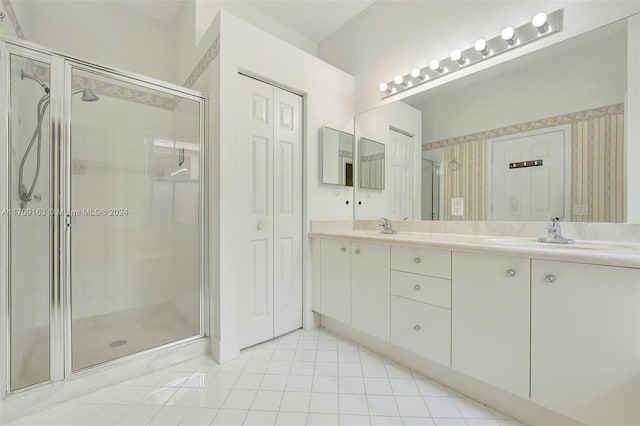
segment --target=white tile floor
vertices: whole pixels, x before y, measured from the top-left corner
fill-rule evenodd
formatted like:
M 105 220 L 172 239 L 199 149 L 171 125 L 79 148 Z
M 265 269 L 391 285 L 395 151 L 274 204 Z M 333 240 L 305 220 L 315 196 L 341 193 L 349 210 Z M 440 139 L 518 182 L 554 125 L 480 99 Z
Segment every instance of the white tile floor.
M 353 343 L 321 329 L 309 331 L 298 331 L 242 351 L 239 359 L 220 365 L 206 357 L 200 357 L 174 367 L 106 388 L 13 423 L 17 425 L 252 425 L 394 425 L 522 425 L 514 419 L 388 360 Z

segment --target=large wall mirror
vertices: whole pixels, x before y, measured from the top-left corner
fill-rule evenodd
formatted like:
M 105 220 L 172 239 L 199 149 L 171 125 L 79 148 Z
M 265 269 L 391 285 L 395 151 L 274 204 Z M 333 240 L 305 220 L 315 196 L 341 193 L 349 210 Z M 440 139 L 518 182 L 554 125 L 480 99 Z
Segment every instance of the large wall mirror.
M 640 197 L 640 182 L 629 182 L 626 177 L 625 144 L 640 142 L 625 140 L 625 103 L 628 96 L 639 96 L 627 93 L 627 24 L 624 20 L 401 100 L 358 115 L 355 121 L 355 137 L 379 141 L 386 145 L 385 183 L 383 191 L 355 188 L 355 219 L 374 219 L 384 216 L 395 220 L 544 221 L 553 216 L 576 222 L 627 222 L 627 197 Z

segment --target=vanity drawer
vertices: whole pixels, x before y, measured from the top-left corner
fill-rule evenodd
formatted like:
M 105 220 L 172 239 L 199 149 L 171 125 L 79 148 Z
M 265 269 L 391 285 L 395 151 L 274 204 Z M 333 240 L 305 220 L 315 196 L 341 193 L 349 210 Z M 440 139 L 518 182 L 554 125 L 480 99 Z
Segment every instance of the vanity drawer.
M 450 366 L 450 344 L 451 322 L 451 311 L 446 309 L 396 296 L 391 296 L 391 343 L 444 365 Z
M 447 279 L 437 278 L 429 276 L 397 271 L 391 271 L 391 293 L 395 295 L 438 306 L 449 309 L 451 309 L 451 281 Z
M 404 246 L 392 246 L 391 251 L 391 268 L 395 270 L 414 273 L 448 279 L 451 278 L 451 251 Z

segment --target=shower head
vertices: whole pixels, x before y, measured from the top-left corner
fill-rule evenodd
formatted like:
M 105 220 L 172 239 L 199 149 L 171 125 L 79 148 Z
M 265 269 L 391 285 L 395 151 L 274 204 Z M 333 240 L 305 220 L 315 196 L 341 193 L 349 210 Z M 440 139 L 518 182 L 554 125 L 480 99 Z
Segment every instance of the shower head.
M 50 94 L 50 88 L 44 83 L 35 77 L 35 76 L 28 74 L 25 73 L 22 69 L 20 73 L 21 79 L 21 80 L 28 79 L 35 81 L 42 87 L 46 94 Z
M 100 98 L 92 91 L 88 88 L 84 88 L 82 92 L 83 93 L 81 99 L 82 101 L 87 102 L 94 102 L 99 100 Z
M 82 88 L 72 92 L 72 96 L 77 94 L 82 93 L 81 101 L 85 102 L 94 102 L 99 100 L 100 99 L 94 92 L 87 88 Z

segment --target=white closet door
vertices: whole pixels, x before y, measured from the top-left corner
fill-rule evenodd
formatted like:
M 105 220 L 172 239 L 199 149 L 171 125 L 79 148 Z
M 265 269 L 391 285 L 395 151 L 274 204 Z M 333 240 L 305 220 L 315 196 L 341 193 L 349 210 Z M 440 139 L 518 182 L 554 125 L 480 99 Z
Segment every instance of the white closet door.
M 565 132 L 561 130 L 530 136 L 523 136 L 495 142 L 491 146 L 492 157 L 491 174 L 492 172 L 491 219 L 505 221 L 544 221 L 551 217 L 567 217 L 570 213 L 565 210 L 565 146 Z M 510 169 L 508 164 L 533 160 L 543 160 L 543 166 Z
M 242 221 L 244 229 L 238 229 L 238 237 L 244 240 L 243 260 L 238 260 L 238 265 L 245 264 L 247 269 L 238 271 L 238 303 L 240 327 L 240 347 L 243 348 L 273 338 L 273 196 L 273 86 L 239 75 L 238 88 L 238 112 L 239 164 L 243 165 L 242 170 L 237 170 L 238 190 L 237 195 L 245 213 Z
M 390 177 L 388 183 L 390 187 L 388 192 L 389 196 L 389 211 L 388 215 L 389 219 L 402 220 L 405 218 L 413 219 L 413 194 L 414 172 L 413 158 L 414 148 L 414 138 L 407 135 L 390 129 L 388 157 Z
M 302 97 L 278 88 L 274 88 L 274 158 L 273 162 L 274 178 L 273 194 L 274 198 L 274 316 L 274 335 L 277 336 L 296 329 L 302 326 L 302 163 Z

